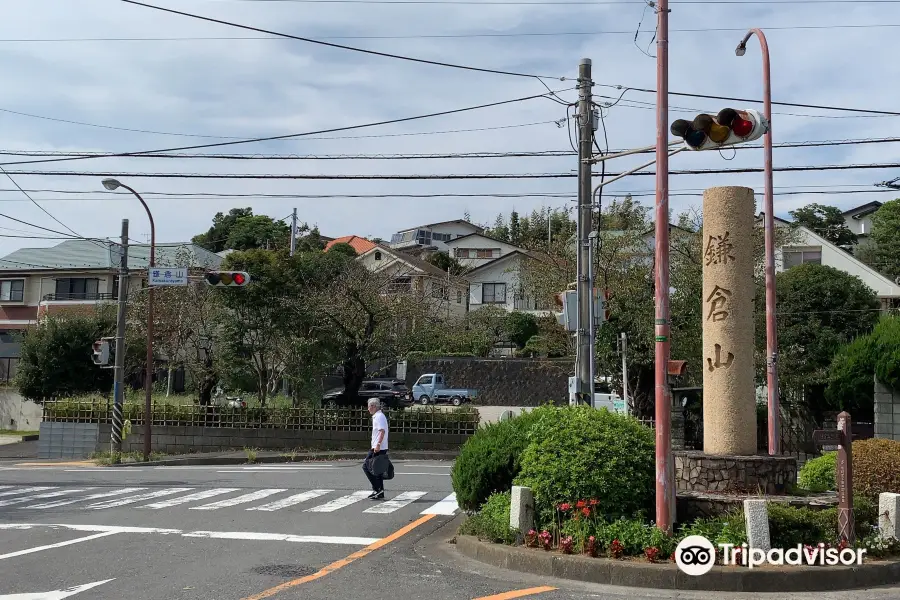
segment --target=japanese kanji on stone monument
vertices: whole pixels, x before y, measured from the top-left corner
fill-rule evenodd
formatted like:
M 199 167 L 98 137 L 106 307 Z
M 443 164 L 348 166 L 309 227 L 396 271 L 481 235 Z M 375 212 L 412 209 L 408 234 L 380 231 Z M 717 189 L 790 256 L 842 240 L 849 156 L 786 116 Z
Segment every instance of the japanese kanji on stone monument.
M 722 187 L 705 190 L 703 205 L 703 328 L 704 450 L 707 454 L 749 456 L 756 453 L 756 425 L 754 367 L 754 277 L 753 234 L 755 201 L 752 189 L 737 187 Z

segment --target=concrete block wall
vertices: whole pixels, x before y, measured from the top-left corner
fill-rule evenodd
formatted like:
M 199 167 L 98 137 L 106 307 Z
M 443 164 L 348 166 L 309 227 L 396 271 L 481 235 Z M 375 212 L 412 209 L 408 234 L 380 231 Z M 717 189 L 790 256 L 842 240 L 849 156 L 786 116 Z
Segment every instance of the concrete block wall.
M 95 451 L 109 450 L 110 431 L 107 427 L 105 439 L 100 433 L 101 426 L 93 423 L 42 422 L 39 429 L 38 458 L 43 459 L 78 458 L 87 458 Z
M 42 408 L 39 404 L 23 398 L 14 388 L 0 387 L 0 429 L 7 429 L 23 431 L 37 430 L 42 420 Z
M 875 396 L 874 403 L 875 411 L 874 434 L 876 438 L 896 440 L 900 442 L 900 390 L 895 390 L 886 385 L 875 381 Z
M 177 426 L 155 426 L 152 432 L 152 451 L 179 454 L 225 451 L 252 448 L 264 450 L 282 450 L 303 449 L 326 450 L 367 449 L 371 440 L 371 433 L 367 431 L 298 430 L 271 428 L 233 428 Z M 464 444 L 469 435 L 409 433 L 391 432 L 389 445 L 393 449 L 438 450 L 456 450 Z M 143 429 L 139 426 L 133 428 L 131 434 L 123 442 L 123 452 L 143 451 Z M 98 450 L 107 449 L 112 425 L 99 425 Z

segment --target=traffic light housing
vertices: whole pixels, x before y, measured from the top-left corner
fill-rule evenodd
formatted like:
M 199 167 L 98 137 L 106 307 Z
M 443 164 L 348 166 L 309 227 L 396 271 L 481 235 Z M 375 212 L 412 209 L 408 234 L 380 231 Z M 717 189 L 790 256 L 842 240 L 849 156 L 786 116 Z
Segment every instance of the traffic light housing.
M 249 273 L 240 271 L 217 271 L 213 272 L 208 272 L 205 277 L 208 285 L 216 287 L 243 287 L 249 284 L 251 279 Z
M 554 312 L 557 322 L 561 325 L 568 331 L 573 332 L 577 331 L 577 312 L 578 308 L 576 291 L 568 290 L 554 295 L 556 308 L 562 312 Z
M 609 301 L 611 295 L 609 290 L 603 290 L 602 293 L 598 289 L 594 288 L 595 304 L 594 311 L 595 321 L 595 325 L 599 326 L 608 321 L 610 316 Z
M 691 121 L 680 119 L 673 122 L 670 129 L 672 134 L 683 139 L 685 143 L 685 147 L 691 150 L 705 150 L 716 149 L 756 140 L 769 131 L 769 123 L 759 112 L 749 109 L 739 109 L 725 108 L 715 116 L 704 113 L 698 115 Z
M 92 349 L 92 357 L 94 364 L 102 366 L 108 365 L 110 356 L 110 343 L 106 338 L 93 342 Z

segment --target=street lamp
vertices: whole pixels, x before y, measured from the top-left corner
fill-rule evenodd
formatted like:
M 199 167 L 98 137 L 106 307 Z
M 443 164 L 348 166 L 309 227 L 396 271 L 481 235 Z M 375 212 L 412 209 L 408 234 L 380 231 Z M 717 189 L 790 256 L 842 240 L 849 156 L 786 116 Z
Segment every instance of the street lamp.
M 764 202 L 766 314 L 768 414 L 768 450 L 770 455 L 780 455 L 780 415 L 777 364 L 776 293 L 774 247 L 774 197 L 771 121 L 771 84 L 769 51 L 766 38 L 762 30 L 757 28 L 749 30 L 735 50 L 736 56 L 745 56 L 747 41 L 755 34 L 759 41 L 762 53 L 763 68 L 764 117 L 770 124 L 764 138 L 765 168 L 765 198 Z
M 107 178 L 102 181 L 103 186 L 109 191 L 113 191 L 121 187 L 126 189 L 136 196 L 146 211 L 150 222 L 151 232 L 150 254 L 148 269 L 148 302 L 146 359 L 145 394 L 144 443 L 144 460 L 149 461 L 151 450 L 152 393 L 153 355 L 153 337 L 154 301 L 153 287 L 149 285 L 150 269 L 155 266 L 155 226 L 152 214 L 148 206 L 141 196 L 131 187 L 111 178 Z M 127 282 L 120 281 L 118 285 L 127 285 Z

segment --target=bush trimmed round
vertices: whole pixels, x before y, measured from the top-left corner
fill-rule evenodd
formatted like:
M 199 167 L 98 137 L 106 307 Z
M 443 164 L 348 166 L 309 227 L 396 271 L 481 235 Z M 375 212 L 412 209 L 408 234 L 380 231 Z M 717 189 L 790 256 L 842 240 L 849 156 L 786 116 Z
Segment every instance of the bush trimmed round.
M 852 443 L 852 455 L 853 483 L 854 493 L 873 499 L 883 492 L 900 493 L 900 441 L 872 438 Z
M 489 424 L 481 428 L 465 442 L 451 471 L 451 479 L 457 502 L 460 508 L 469 513 L 477 512 L 493 493 L 510 492 L 512 483 L 520 468 L 520 457 L 528 442 L 527 433 L 539 415 L 542 408 L 537 408 L 514 417 L 508 420 Z
M 630 516 L 645 512 L 652 504 L 655 474 L 655 438 L 653 430 L 643 425 L 634 418 L 584 406 L 572 407 L 544 407 L 528 433 L 529 443 L 521 458 L 521 471 L 514 483 L 532 488 L 535 498 L 536 513 L 543 524 L 554 523 L 556 506 L 562 503 L 586 499 L 597 499 L 600 513 L 608 517 Z
M 836 452 L 829 452 L 806 462 L 800 470 L 798 480 L 800 487 L 813 492 L 823 492 L 836 490 Z

